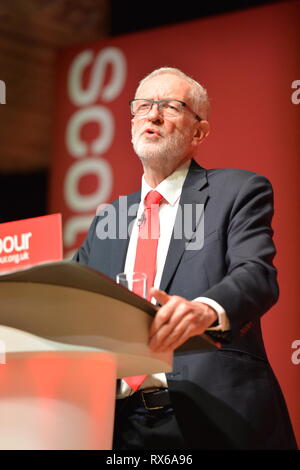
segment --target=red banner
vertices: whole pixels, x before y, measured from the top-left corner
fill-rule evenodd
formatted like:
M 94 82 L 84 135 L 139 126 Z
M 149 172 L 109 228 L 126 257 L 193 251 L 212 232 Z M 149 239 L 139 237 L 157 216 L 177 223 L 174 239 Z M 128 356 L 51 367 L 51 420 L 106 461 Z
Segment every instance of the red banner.
M 244 168 L 267 176 L 274 185 L 276 209 L 274 220 L 275 240 L 279 252 L 275 261 L 278 268 L 281 293 L 280 301 L 264 319 L 264 334 L 270 359 L 283 387 L 300 441 L 300 403 L 298 399 L 299 371 L 296 341 L 300 340 L 300 323 L 298 311 L 298 266 L 296 262 L 298 251 L 297 243 L 300 235 L 298 178 L 299 172 L 299 123 L 300 71 L 299 53 L 300 33 L 298 21 L 300 10 L 299 1 L 280 3 L 161 28 L 112 38 L 66 50 L 60 53 L 57 66 L 56 125 L 56 141 L 54 154 L 51 199 L 51 210 L 63 212 L 64 249 L 68 255 L 81 243 L 97 207 L 101 203 L 138 189 L 140 185 L 141 166 L 131 147 L 129 101 L 133 97 L 138 81 L 155 68 L 166 65 L 178 67 L 204 85 L 208 90 L 212 107 L 211 132 L 196 156 L 199 163 L 207 168 L 220 167 Z
M 46 216 L 5 223 L 0 224 L 0 273 L 5 273 L 19 270 L 43 263 L 55 261 L 60 261 L 62 258 L 62 240 L 61 217 L 60 213 Z

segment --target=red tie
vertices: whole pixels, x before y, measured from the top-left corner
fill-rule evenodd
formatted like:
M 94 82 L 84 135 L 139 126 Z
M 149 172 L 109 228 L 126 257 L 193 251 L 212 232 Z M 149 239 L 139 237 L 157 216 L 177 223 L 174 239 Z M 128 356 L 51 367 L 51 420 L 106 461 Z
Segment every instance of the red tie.
M 153 287 L 156 273 L 156 261 L 158 241 L 160 235 L 159 222 L 159 205 L 161 204 L 163 197 L 158 191 L 150 191 L 147 195 L 144 202 L 144 215 L 143 220 L 139 227 L 139 231 L 134 270 L 136 272 L 144 272 L 147 276 L 147 297 L 150 301 L 150 288 Z M 148 375 L 139 375 L 141 376 L 124 377 L 123 380 L 135 391 L 137 391 Z

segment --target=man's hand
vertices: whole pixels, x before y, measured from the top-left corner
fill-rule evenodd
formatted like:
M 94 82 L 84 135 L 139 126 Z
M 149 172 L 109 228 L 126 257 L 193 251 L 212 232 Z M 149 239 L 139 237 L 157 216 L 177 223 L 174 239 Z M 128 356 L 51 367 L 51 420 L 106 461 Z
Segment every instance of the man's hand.
M 162 306 L 157 312 L 155 317 L 151 325 L 149 335 L 149 346 L 152 351 L 157 352 L 161 352 L 172 351 L 184 343 L 188 339 L 193 336 L 202 334 L 208 328 L 218 319 L 217 314 L 214 309 L 204 303 L 189 301 L 182 297 L 173 295 L 173 297 L 160 290 L 152 288 L 150 293 Z

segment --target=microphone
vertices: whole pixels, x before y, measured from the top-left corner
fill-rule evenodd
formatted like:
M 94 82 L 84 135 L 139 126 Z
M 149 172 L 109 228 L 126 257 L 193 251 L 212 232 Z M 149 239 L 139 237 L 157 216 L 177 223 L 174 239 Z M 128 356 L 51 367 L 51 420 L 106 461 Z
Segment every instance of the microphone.
M 137 225 L 139 228 L 146 219 L 145 212 L 143 212 L 140 217 L 137 221 Z

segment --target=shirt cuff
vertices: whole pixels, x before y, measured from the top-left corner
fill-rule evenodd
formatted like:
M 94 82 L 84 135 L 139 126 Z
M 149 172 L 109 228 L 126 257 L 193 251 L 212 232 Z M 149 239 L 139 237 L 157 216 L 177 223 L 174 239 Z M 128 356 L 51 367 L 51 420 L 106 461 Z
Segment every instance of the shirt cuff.
M 226 313 L 222 306 L 212 299 L 205 297 L 200 297 L 193 299 L 193 301 L 201 302 L 206 304 L 208 305 L 216 311 L 218 317 L 218 321 L 219 323 L 217 326 L 213 327 L 207 328 L 207 331 L 227 331 L 231 329 L 230 327 L 230 323 Z

